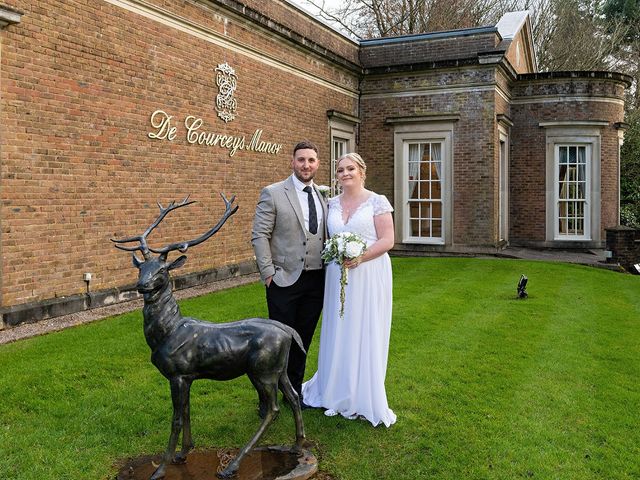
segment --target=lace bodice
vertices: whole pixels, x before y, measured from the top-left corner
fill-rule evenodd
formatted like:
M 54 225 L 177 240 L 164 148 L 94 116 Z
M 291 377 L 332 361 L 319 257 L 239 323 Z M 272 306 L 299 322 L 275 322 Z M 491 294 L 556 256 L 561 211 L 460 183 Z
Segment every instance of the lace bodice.
M 374 223 L 374 216 L 383 214 L 393 212 L 393 208 L 385 196 L 377 194 L 372 192 L 368 199 L 361 204 L 346 221 L 346 223 L 343 222 L 343 212 L 340 200 L 340 196 L 333 197 L 328 201 L 329 209 L 327 223 L 330 236 L 340 232 L 347 232 L 356 233 L 363 237 L 369 247 L 378 240 Z

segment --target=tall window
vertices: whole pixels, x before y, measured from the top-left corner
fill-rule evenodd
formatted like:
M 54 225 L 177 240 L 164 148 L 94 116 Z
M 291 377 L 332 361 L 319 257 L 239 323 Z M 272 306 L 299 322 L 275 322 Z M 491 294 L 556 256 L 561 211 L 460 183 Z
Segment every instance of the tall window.
M 509 131 L 507 126 L 499 123 L 499 207 L 498 240 L 506 243 L 509 239 L 509 152 Z
M 557 221 L 556 232 L 557 238 L 572 239 L 590 239 L 590 183 L 589 150 L 587 145 L 561 145 L 556 145 L 556 217 Z
M 339 194 L 340 190 L 335 174 L 337 159 L 348 153 L 355 151 L 355 133 L 356 127 L 360 120 L 356 117 L 343 113 L 338 112 L 330 109 L 327 113 L 329 120 L 330 142 L 331 147 L 330 158 L 330 184 L 332 196 Z
M 337 160 L 347 153 L 350 153 L 349 148 L 349 139 L 332 136 L 331 168 L 330 172 L 331 190 L 331 197 L 341 193 L 336 177 Z
M 566 242 L 579 242 L 583 245 L 601 246 L 601 129 L 610 126 L 608 121 L 588 121 L 560 121 L 540 122 L 539 126 L 545 128 L 546 145 L 545 220 L 545 241 L 552 245 L 560 245 Z
M 426 240 L 434 240 L 439 242 L 443 240 L 442 171 L 442 142 L 419 142 L 407 141 L 406 145 L 408 166 L 407 173 L 409 228 L 408 236 Z
M 433 122 L 432 116 L 388 119 L 386 123 L 394 125 L 394 197 L 396 238 L 403 243 L 442 245 L 450 245 L 452 241 L 452 167 L 453 163 L 452 152 L 453 126 L 458 117 L 448 116 Z

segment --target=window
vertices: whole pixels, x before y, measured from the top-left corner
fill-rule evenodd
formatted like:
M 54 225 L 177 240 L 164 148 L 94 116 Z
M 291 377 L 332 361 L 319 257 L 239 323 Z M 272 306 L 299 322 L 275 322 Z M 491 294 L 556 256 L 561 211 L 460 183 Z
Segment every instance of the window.
M 331 147 L 330 158 L 330 177 L 331 197 L 341 193 L 335 175 L 336 167 L 336 163 L 339 158 L 344 155 L 355 151 L 355 131 L 356 125 L 360 122 L 358 118 L 331 110 L 327 112 L 329 119 L 330 143 Z
M 411 118 L 387 119 L 387 124 L 394 124 L 394 138 L 395 186 L 394 197 L 396 237 L 404 243 L 443 245 L 452 244 L 452 150 L 453 122 L 433 121 L 428 117 Z
M 409 226 L 408 238 L 420 239 L 438 242 L 443 242 L 442 224 L 443 220 L 442 197 L 442 142 L 425 142 L 405 141 L 407 165 L 407 195 Z
M 555 185 L 556 183 L 555 216 L 557 220 L 555 235 L 556 239 L 567 239 L 586 240 L 590 239 L 590 190 L 589 145 L 564 145 L 560 144 L 555 146 L 556 152 Z
M 337 195 L 341 192 L 336 177 L 337 160 L 347 153 L 351 152 L 349 139 L 336 137 L 332 137 L 332 146 L 330 168 L 331 196 Z
M 498 240 L 502 242 L 507 242 L 509 238 L 509 146 L 509 137 L 506 129 L 499 125 L 499 211 Z
M 600 161 L 601 138 L 600 129 L 608 125 L 607 121 L 581 121 L 579 122 L 541 122 L 540 126 L 546 128 L 546 241 L 550 243 L 581 242 L 591 245 L 599 246 L 601 241 Z

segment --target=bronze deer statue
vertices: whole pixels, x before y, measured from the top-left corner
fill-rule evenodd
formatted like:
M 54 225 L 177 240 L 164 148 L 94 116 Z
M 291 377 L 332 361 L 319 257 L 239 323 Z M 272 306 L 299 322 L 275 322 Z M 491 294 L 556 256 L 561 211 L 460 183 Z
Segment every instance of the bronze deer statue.
M 204 242 L 219 230 L 230 216 L 237 212 L 238 206 L 232 207 L 235 196 L 228 200 L 221 194 L 226 206 L 225 213 L 215 226 L 196 239 L 172 244 L 156 249 L 147 245 L 147 237 L 170 212 L 193 203 L 186 198 L 180 203 L 171 202 L 165 209 L 159 202 L 160 214 L 141 236 L 112 240 L 119 249 L 132 252 L 133 264 L 140 271 L 136 287 L 143 296 L 144 335 L 151 350 L 151 362 L 169 380 L 173 407 L 172 425 L 168 445 L 160 464 L 151 476 L 151 480 L 164 478 L 167 463 L 185 463 L 188 452 L 193 448 L 190 421 L 190 388 L 193 381 L 198 379 L 229 380 L 247 374 L 258 394 L 262 421 L 256 433 L 235 458 L 218 476 L 222 478 L 232 477 L 238 470 L 242 459 L 257 443 L 266 429 L 279 413 L 277 394 L 279 385 L 293 410 L 296 429 L 296 449 L 301 450 L 305 438 L 303 422 L 298 397 L 287 376 L 288 354 L 293 340 L 304 351 L 301 339 L 295 330 L 279 322 L 260 318 L 253 318 L 227 323 L 217 324 L 182 316 L 173 294 L 168 272 L 185 264 L 186 256 L 182 255 L 172 262 L 167 261 L 168 253 L 177 250 L 183 253 L 189 248 Z M 175 451 L 182 430 L 182 449 L 176 456 Z M 138 258 L 135 251 L 141 251 L 143 259 Z M 139 242 L 133 246 L 121 245 L 132 242 Z

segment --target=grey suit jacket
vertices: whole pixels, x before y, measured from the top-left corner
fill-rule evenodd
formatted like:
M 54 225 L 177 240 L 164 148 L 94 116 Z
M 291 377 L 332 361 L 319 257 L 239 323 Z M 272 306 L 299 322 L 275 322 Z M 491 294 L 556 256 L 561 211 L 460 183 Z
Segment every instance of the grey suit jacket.
M 262 190 L 255 214 L 252 233 L 252 244 L 254 248 L 257 263 L 262 281 L 271 276 L 277 285 L 283 287 L 289 286 L 296 282 L 303 269 L 303 263 L 300 259 L 305 256 L 306 248 L 306 230 L 304 226 L 304 219 L 293 180 L 290 176 L 286 180 L 267 186 Z M 322 206 L 323 244 L 327 234 L 326 229 L 327 207 L 326 201 L 314 184 L 314 188 Z

